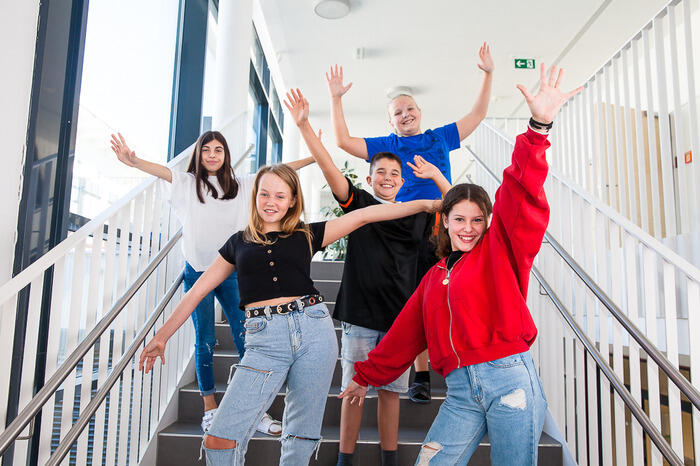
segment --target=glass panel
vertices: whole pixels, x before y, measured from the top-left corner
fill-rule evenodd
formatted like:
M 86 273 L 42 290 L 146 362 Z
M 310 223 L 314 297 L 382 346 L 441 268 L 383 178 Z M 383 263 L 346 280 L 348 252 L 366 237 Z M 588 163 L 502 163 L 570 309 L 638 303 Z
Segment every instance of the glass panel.
M 71 199 L 71 212 L 90 218 L 96 215 L 125 194 L 144 178 L 145 174 L 118 161 L 109 144 L 110 134 L 119 131 L 124 135 L 130 147 L 140 157 L 158 162 L 166 162 L 169 134 L 174 60 L 179 0 L 124 0 L 117 2 L 109 0 L 91 0 L 89 5 L 85 47 Z

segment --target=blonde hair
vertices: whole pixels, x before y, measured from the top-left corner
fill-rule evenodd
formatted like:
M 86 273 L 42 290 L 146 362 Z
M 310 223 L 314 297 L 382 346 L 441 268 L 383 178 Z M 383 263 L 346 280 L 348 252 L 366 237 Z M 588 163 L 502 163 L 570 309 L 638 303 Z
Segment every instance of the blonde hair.
M 243 237 L 245 241 L 265 245 L 272 244 L 263 231 L 264 223 L 257 209 L 256 201 L 261 178 L 266 174 L 272 174 L 277 176 L 290 187 L 292 198 L 297 201 L 288 210 L 280 221 L 281 232 L 280 237 L 288 237 L 297 231 L 305 233 L 311 254 L 312 250 L 312 238 L 311 231 L 300 218 L 304 211 L 304 204 L 300 181 L 295 171 L 284 163 L 270 166 L 261 167 L 257 173 L 252 193 L 249 223 L 244 232 Z

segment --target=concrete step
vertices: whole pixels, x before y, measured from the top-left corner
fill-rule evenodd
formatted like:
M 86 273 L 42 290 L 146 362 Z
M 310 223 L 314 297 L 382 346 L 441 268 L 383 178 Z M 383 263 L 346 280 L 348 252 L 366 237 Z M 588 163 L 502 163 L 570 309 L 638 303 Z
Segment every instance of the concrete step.
M 166 428 L 158 434 L 158 466 L 180 465 L 185 466 L 200 466 L 205 464 L 204 459 L 198 460 L 201 441 L 201 430 L 198 423 L 176 422 Z M 246 459 L 246 465 L 273 465 L 279 462 L 280 443 L 277 438 L 256 433 L 249 443 Z M 381 464 L 379 437 L 376 429 L 366 427 L 361 429 L 354 457 L 354 465 L 377 466 Z M 423 428 L 401 428 L 399 435 L 398 463 L 402 465 L 414 464 L 429 426 Z M 309 465 L 336 465 L 339 444 L 339 426 L 323 426 L 322 433 L 323 441 L 319 449 L 317 461 L 312 458 Z M 539 446 L 539 465 L 554 466 L 562 466 L 562 452 L 561 445 L 546 434 L 543 434 Z M 469 463 L 469 466 L 489 465 L 489 437 L 485 436 Z
M 314 280 L 341 280 L 344 264 L 342 261 L 311 261 L 311 278 Z
M 401 427 L 418 428 L 430 425 L 437 414 L 440 406 L 446 395 L 445 389 L 437 390 L 432 391 L 433 398 L 430 404 L 417 404 L 410 401 L 405 393 L 400 396 L 400 423 Z M 183 422 L 191 422 L 196 423 L 201 420 L 202 412 L 202 403 L 198 388 L 195 382 L 180 389 L 179 404 L 179 420 Z M 341 400 L 337 396 L 340 392 L 340 386 L 332 386 L 327 399 L 323 425 L 340 425 Z M 370 391 L 364 402 L 364 414 L 362 422 L 363 426 L 376 428 L 377 396 L 375 391 Z M 284 408 L 285 387 L 283 387 L 273 401 L 269 413 L 276 419 L 281 419 Z M 219 403 L 226 389 L 226 384 L 216 384 L 216 390 L 215 397 Z

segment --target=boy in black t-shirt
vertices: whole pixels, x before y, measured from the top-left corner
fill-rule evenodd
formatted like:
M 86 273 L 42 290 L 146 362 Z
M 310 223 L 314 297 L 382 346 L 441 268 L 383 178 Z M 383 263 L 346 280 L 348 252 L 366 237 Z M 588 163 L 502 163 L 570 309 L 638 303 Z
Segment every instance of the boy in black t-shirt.
M 433 230 L 435 219 L 433 214 L 421 213 L 409 217 L 366 225 L 350 234 L 342 280 L 333 316 L 342 322 L 343 328 L 341 351 L 343 374 L 342 391 L 354 376 L 354 363 L 366 359 L 369 352 L 378 344 L 416 288 L 421 272 L 419 264 L 425 262 L 426 243 Z M 287 105 L 306 143 L 323 173 L 337 201 L 345 212 L 380 203 L 393 203 L 403 183 L 401 160 L 395 154 L 387 152 L 378 153 L 372 158 L 367 182 L 372 188 L 373 194 L 355 187 L 338 169 L 308 123 L 308 103 L 297 90 L 297 95 L 287 96 L 291 105 Z M 393 383 L 378 388 L 378 422 L 382 452 L 382 465 L 397 464 L 399 405 L 399 394 L 408 391 L 409 369 Z M 337 465 L 351 464 L 362 418 L 362 406 L 352 405 L 344 398 L 341 413 L 340 449 Z M 432 179 L 443 193 L 450 189 L 450 183 L 435 166 L 416 155 L 414 164 L 408 163 L 418 177 Z

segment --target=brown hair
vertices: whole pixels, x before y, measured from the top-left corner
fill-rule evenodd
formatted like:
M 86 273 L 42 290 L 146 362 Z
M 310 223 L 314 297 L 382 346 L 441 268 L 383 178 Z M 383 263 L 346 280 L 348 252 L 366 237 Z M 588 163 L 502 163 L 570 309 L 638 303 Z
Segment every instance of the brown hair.
M 300 218 L 304 211 L 304 204 L 300 181 L 296 172 L 284 163 L 270 166 L 263 166 L 258 170 L 252 193 L 250 216 L 248 225 L 244 231 L 243 237 L 245 241 L 259 244 L 268 245 L 273 243 L 265 237 L 263 230 L 263 221 L 257 210 L 256 203 L 260 180 L 266 174 L 273 174 L 279 177 L 289 186 L 292 196 L 297 201 L 288 210 L 280 222 L 281 232 L 280 237 L 287 237 L 298 231 L 303 232 L 306 236 L 309 246 L 310 253 L 312 250 L 312 238 L 310 229 L 304 223 Z
M 481 186 L 474 184 L 464 183 L 453 186 L 444 196 L 440 212 L 441 218 L 445 220 L 440 222 L 437 240 L 437 249 L 436 254 L 441 258 L 450 254 L 452 247 L 449 235 L 444 223 L 455 204 L 465 200 L 475 203 L 479 208 L 484 216 L 484 220 L 488 229 L 488 219 L 492 212 L 492 204 L 488 194 Z
M 377 152 L 371 159 L 369 173 L 372 174 L 375 168 L 376 163 L 380 160 L 385 159 L 393 160 L 398 164 L 399 168 L 400 174 L 402 174 L 402 162 L 400 158 L 395 154 L 391 152 Z
M 201 203 L 205 203 L 204 197 L 202 191 L 202 185 L 204 185 L 214 199 L 218 199 L 221 194 L 221 200 L 234 199 L 238 193 L 239 186 L 232 168 L 229 148 L 223 135 L 217 131 L 205 131 L 197 140 L 186 172 L 195 174 L 197 197 Z M 219 184 L 223 192 L 219 194 L 214 186 L 208 180 L 209 175 L 207 169 L 202 165 L 201 154 L 203 145 L 215 140 L 222 144 L 224 151 L 224 161 L 222 166 L 217 170 L 216 175 Z

